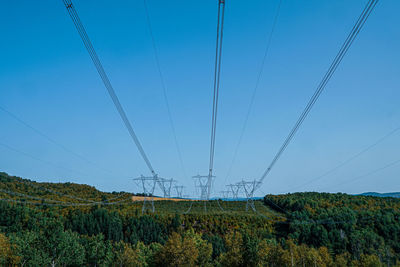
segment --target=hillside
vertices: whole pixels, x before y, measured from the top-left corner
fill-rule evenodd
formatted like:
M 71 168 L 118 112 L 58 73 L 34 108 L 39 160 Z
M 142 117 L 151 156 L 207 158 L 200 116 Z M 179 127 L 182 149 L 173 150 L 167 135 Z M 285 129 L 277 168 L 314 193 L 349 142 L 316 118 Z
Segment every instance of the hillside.
M 160 200 L 155 202 L 155 214 L 147 211 L 142 215 L 142 201 L 132 201 L 132 195 L 123 192 L 105 193 L 90 186 L 68 183 L 38 183 L 1 173 L 0 178 L 1 199 L 0 206 L 0 266 L 7 266 L 122 266 L 310 266 L 355 266 L 383 266 L 383 262 L 392 266 L 400 263 L 400 199 L 320 193 L 301 193 L 282 195 L 266 195 L 263 200 L 254 200 L 256 211 L 246 209 L 246 201 L 180 201 Z
M 0 172 L 0 182 L 1 186 L 0 191 L 0 197 L 11 198 L 20 201 L 21 198 L 28 202 L 37 203 L 60 203 L 60 201 L 77 203 L 106 202 L 112 202 L 124 197 L 131 196 L 131 201 L 143 201 L 144 197 L 143 194 L 135 194 L 124 192 L 114 192 L 110 193 L 99 191 L 95 187 L 87 185 L 72 183 L 40 183 L 19 177 L 14 176 L 10 176 L 4 172 Z M 167 200 L 176 201 L 191 201 L 187 199 L 169 198 L 154 196 L 155 201 Z
M 45 182 L 41 183 L 14 176 L 10 176 L 4 172 L 0 172 L 0 196 L 7 198 L 19 199 L 24 196 L 17 194 L 25 194 L 39 198 L 37 199 L 26 197 L 23 199 L 35 203 L 39 201 L 44 202 L 48 199 L 59 201 L 82 203 L 91 202 L 105 201 L 127 194 L 124 192 L 114 192 L 110 193 L 98 191 L 95 187 L 87 185 L 72 183 L 47 183 Z M 9 193 L 14 191 L 15 194 Z

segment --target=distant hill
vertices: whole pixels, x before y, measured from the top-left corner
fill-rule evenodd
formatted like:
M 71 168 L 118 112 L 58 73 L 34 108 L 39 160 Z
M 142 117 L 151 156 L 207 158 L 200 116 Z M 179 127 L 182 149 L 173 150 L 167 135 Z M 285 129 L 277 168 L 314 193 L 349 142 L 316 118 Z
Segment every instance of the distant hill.
M 0 199 L 12 199 L 13 201 L 36 204 L 41 203 L 49 203 L 53 205 L 62 202 L 86 203 L 95 202 L 105 202 L 110 201 L 114 202 L 121 201 L 121 198 L 131 196 L 131 201 L 142 201 L 147 194 L 139 193 L 115 192 L 103 192 L 90 185 L 73 183 L 69 182 L 63 183 L 37 182 L 19 177 L 15 176 L 11 176 L 4 172 L 0 172 Z M 155 196 L 154 200 L 188 201 L 191 199 L 166 198 Z
M 94 202 L 114 200 L 124 196 L 131 195 L 125 192 L 111 192 L 113 193 L 99 191 L 95 187 L 83 184 L 69 183 L 71 182 L 63 183 L 36 182 L 28 179 L 24 179 L 16 176 L 11 176 L 4 172 L 0 172 L 0 198 L 9 199 L 13 199 L 17 201 L 25 201 L 33 203 L 49 202 L 46 200 L 51 200 L 52 203 L 69 202 Z
M 383 193 L 371 192 L 366 192 L 358 195 L 368 196 L 383 197 L 389 197 L 400 198 L 400 192 Z

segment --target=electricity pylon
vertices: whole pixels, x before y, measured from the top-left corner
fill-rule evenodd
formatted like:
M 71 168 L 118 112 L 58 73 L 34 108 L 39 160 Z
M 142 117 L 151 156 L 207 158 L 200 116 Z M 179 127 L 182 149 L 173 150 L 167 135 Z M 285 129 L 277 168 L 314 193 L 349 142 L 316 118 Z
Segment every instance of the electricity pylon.
M 159 178 L 157 182 L 157 183 L 161 189 L 164 197 L 169 198 L 171 195 L 171 191 L 172 185 L 174 181 L 171 177 L 171 179 Z
M 241 187 L 241 185 L 237 184 L 230 184 L 226 186 L 230 189 L 230 190 L 232 194 L 233 199 L 236 199 L 234 200 L 238 199 L 238 195 Z
M 146 204 L 148 202 L 150 202 L 150 210 L 154 213 L 155 210 L 154 205 L 154 193 L 155 187 L 159 179 L 157 175 L 151 176 L 145 176 L 141 175 L 140 177 L 132 179 L 137 185 L 139 188 L 142 187 L 144 196 L 143 200 L 142 213 L 144 213 L 147 208 L 148 208 Z
M 184 186 L 180 186 L 176 185 L 175 187 L 174 185 L 174 188 L 176 192 L 177 198 L 183 198 L 183 192 Z
M 210 199 L 211 189 L 212 183 L 215 176 L 209 175 L 197 175 L 192 177 L 194 179 L 196 188 L 200 189 L 200 200 L 203 200 L 204 202 L 204 208 L 205 212 L 207 210 L 206 206 L 206 202 Z
M 250 181 L 246 181 L 242 180 L 242 181 L 237 183 L 243 190 L 245 194 L 247 203 L 246 204 L 246 210 L 247 212 L 250 206 L 256 213 L 256 211 L 254 203 L 254 193 L 256 189 L 260 186 L 261 182 L 256 180 Z

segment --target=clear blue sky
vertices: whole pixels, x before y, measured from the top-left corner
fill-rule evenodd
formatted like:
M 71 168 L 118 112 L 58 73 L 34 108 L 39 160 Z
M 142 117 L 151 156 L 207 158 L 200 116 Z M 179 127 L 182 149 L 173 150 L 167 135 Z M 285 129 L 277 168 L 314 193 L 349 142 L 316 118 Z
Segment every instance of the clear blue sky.
M 0 146 L 0 169 L 11 174 L 40 181 L 69 181 L 89 184 L 108 191 L 119 190 L 136 191 L 130 178 L 149 173 L 122 123 L 61 1 L 42 1 L 6 1 L 0 10 L 0 105 L 62 144 L 112 172 L 108 173 L 87 163 L 57 147 L 0 111 L 0 142 L 48 162 L 62 166 L 66 169 L 48 165 Z M 181 170 L 173 140 L 156 66 L 142 1 L 75 1 L 75 5 L 108 75 L 156 171 L 163 177 L 173 177 L 188 188 L 186 193 L 193 194 L 192 174 L 207 174 L 208 162 L 217 1 L 165 1 L 147 0 L 178 138 L 182 151 L 187 177 Z M 225 188 L 224 184 L 246 179 L 259 178 L 288 133 L 333 59 L 367 0 L 341 1 L 316 0 L 310 1 L 283 0 L 280 15 L 247 129 L 230 177 L 226 176 L 241 129 L 278 2 L 261 0 L 249 1 L 226 0 L 224 46 L 215 163 L 215 193 Z M 400 51 L 400 18 L 398 14 L 400 2 L 396 0 L 381 0 L 309 116 L 258 194 L 284 192 L 325 172 L 400 125 Z M 396 133 L 375 148 L 332 174 L 299 190 L 309 190 L 356 193 L 367 191 L 400 191 L 400 164 L 351 183 L 342 183 L 399 159 L 400 133 Z

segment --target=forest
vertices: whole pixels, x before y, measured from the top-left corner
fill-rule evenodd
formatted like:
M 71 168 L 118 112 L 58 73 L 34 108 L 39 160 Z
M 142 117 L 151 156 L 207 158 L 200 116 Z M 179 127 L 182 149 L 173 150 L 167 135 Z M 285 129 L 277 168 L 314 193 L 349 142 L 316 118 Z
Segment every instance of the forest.
M 129 192 L 102 192 L 90 186 L 70 183 L 40 183 L 0 173 L 0 266 L 231 266 L 293 266 L 312 267 L 317 266 L 330 267 L 348 266 L 357 267 L 400 266 L 400 199 L 309 192 L 280 195 L 267 195 L 261 200 L 254 200 L 255 210 L 246 210 L 246 202 L 213 200 L 206 203 L 199 201 L 155 201 L 156 209 L 154 213 L 147 210 L 142 214 L 142 202 L 133 202 Z M 203 210 L 207 204 L 207 213 Z

